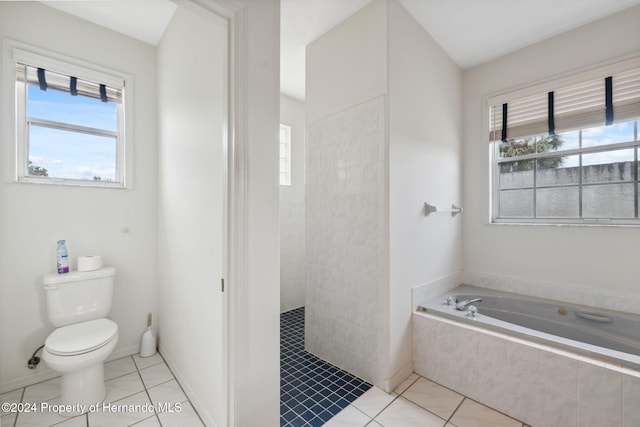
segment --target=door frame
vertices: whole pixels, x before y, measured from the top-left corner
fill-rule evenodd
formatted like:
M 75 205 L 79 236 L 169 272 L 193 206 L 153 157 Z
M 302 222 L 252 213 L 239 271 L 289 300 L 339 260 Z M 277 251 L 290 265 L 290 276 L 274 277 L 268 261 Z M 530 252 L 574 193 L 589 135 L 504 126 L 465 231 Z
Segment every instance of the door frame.
M 192 10 L 202 16 L 213 14 L 228 20 L 228 91 L 227 128 L 225 132 L 227 162 L 226 178 L 224 230 L 226 256 L 223 269 L 225 285 L 223 307 L 226 325 L 223 329 L 223 345 L 227 344 L 227 350 L 223 352 L 223 363 L 226 367 L 227 407 L 226 426 L 243 427 L 253 425 L 279 425 L 279 270 L 278 203 L 267 203 L 255 194 L 256 169 L 263 179 L 271 174 L 255 165 L 262 160 L 255 147 L 273 142 L 273 153 L 277 153 L 279 105 L 279 0 L 171 0 L 178 5 Z M 268 60 L 266 77 L 277 74 L 277 79 L 255 82 L 250 75 L 250 67 L 255 64 L 256 44 L 265 41 L 275 43 L 273 55 Z M 277 254 L 277 259 L 266 264 L 256 260 L 255 251 L 250 245 L 264 241 L 264 235 Z M 259 97 L 259 108 L 276 109 L 272 139 L 270 121 L 265 125 L 264 117 L 256 118 L 256 101 Z M 277 196 L 278 185 L 277 160 L 273 161 L 273 188 Z M 265 295 L 276 295 L 276 299 L 266 306 L 261 303 Z M 256 216 L 261 214 L 267 217 L 266 221 L 256 221 Z M 263 15 L 265 4 L 272 17 Z M 255 30 L 258 20 L 266 25 Z M 263 343 L 256 353 L 256 341 Z M 250 171 L 250 160 L 255 161 Z M 255 51 L 250 52 L 250 43 Z M 261 212 L 255 212 L 258 205 Z

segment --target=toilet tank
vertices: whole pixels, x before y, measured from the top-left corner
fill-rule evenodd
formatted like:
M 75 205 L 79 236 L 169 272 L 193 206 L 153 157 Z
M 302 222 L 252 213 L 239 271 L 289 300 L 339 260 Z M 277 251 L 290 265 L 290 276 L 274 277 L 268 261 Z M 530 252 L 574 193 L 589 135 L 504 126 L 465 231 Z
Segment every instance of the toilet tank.
M 43 281 L 46 299 L 48 318 L 53 325 L 58 327 L 90 320 L 106 317 L 110 310 L 113 300 L 114 280 L 116 272 L 115 267 L 105 267 L 98 270 L 86 272 L 73 271 L 63 274 L 52 273 L 44 276 Z

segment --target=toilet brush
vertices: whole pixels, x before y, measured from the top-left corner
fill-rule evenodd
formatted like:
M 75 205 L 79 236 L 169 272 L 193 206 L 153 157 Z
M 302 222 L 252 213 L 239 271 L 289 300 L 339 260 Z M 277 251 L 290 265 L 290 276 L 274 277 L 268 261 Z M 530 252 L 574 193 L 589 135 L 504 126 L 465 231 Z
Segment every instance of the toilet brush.
M 147 326 L 147 330 L 143 333 L 141 341 L 140 353 L 140 357 L 150 357 L 156 353 L 156 340 L 154 335 L 151 329 L 152 321 L 152 314 L 148 312 Z

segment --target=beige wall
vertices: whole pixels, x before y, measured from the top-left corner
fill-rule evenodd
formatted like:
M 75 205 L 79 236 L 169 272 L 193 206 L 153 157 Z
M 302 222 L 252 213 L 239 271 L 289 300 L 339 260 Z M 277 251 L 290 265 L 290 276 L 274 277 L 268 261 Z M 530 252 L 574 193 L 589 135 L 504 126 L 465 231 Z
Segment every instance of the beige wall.
M 640 237 L 640 228 L 608 227 L 580 227 L 489 225 L 490 189 L 490 151 L 486 136 L 488 121 L 485 102 L 488 95 L 550 79 L 563 74 L 587 68 L 625 56 L 640 54 L 640 5 L 578 28 L 464 72 L 464 208 L 464 267 L 467 272 L 496 274 L 555 283 L 559 286 L 571 285 L 605 291 L 609 293 L 636 293 L 640 271 L 638 241 Z
M 72 268 L 76 268 L 75 259 L 78 255 L 101 254 L 105 263 L 117 269 L 115 297 L 110 316 L 119 326 L 119 341 L 111 358 L 137 353 L 148 311 L 156 314 L 156 204 L 157 154 L 156 141 L 156 48 L 34 2 L 0 2 L 0 35 L 38 47 L 126 73 L 134 76 L 134 133 L 128 136 L 128 142 L 134 145 L 134 160 L 135 188 L 129 190 L 71 187 L 0 182 L 0 392 L 17 388 L 56 375 L 42 362 L 35 371 L 27 369 L 26 361 L 54 328 L 48 322 L 41 280 L 43 274 L 55 271 L 56 239 L 67 239 Z M 1 128 L 5 130 L 13 124 L 5 122 L 12 94 L 6 92 L 3 85 L 0 93 L 3 109 Z M 13 143 L 3 135 L 0 165 L 7 165 L 5 145 Z

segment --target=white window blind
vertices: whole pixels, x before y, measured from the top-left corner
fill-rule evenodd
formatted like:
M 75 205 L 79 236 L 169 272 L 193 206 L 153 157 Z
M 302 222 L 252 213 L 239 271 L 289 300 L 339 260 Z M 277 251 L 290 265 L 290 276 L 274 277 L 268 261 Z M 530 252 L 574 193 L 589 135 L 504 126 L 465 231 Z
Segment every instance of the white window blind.
M 562 131 L 580 128 L 584 128 L 600 124 L 605 124 L 605 75 L 601 78 L 593 79 L 577 84 L 566 87 L 561 87 L 554 91 L 555 107 L 555 118 L 556 130 L 560 132 Z
M 43 76 L 46 82 L 46 87 L 68 93 L 71 92 L 73 76 L 66 75 L 49 70 L 43 70 Z M 38 73 L 38 68 L 18 62 L 16 64 L 16 79 L 38 87 L 41 83 Z M 76 94 L 98 99 L 102 99 L 101 88 L 101 83 L 97 83 L 81 79 L 75 78 L 75 84 Z M 123 93 L 122 88 L 116 88 L 104 85 L 106 98 L 108 102 L 122 103 Z
M 614 80 L 613 89 L 614 113 L 617 120 L 625 120 L 637 117 L 640 110 L 640 67 L 635 69 L 619 73 Z
M 606 78 L 611 77 L 612 85 L 611 98 L 612 96 L 613 123 L 624 121 L 640 116 L 640 59 L 636 58 L 621 63 L 535 86 L 531 88 L 489 98 L 490 118 L 490 141 L 497 141 L 503 139 L 514 139 L 548 132 L 552 123 L 554 132 L 560 132 L 606 124 Z M 503 117 L 504 103 L 507 111 L 506 136 L 503 131 Z M 549 92 L 553 92 L 552 108 L 550 108 Z

